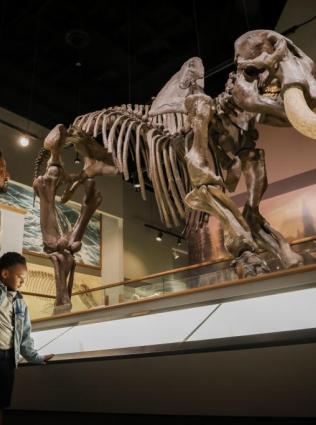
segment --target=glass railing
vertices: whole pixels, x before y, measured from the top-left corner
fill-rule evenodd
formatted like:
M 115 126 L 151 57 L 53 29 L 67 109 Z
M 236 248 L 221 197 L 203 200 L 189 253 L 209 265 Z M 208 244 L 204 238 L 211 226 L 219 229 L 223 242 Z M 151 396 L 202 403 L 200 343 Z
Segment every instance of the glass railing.
M 55 296 L 45 296 L 45 297 L 41 294 L 34 295 L 30 293 L 22 293 L 25 300 L 28 306 L 30 314 L 32 320 L 40 318 L 51 317 L 54 313 Z M 74 293 L 71 300 L 72 305 L 71 312 L 73 313 L 81 311 L 85 311 L 93 308 L 100 307 L 108 305 L 108 300 L 106 295 L 103 289 L 97 289 L 90 292 L 85 292 L 78 294 Z
M 109 304 L 123 303 L 167 295 L 173 293 L 178 293 L 195 288 L 199 288 L 232 281 L 238 279 L 235 269 L 231 264 L 231 258 L 228 257 L 219 261 L 174 270 L 151 276 L 141 279 L 107 286 L 104 290 L 109 300 Z M 292 244 L 293 249 L 297 252 L 303 255 L 305 264 L 311 264 L 316 262 L 316 239 L 306 239 Z M 277 271 L 282 269 L 281 263 L 276 257 L 269 253 L 262 253 L 271 271 Z
M 172 294 L 179 294 L 197 288 L 208 287 L 226 282 L 231 282 L 238 279 L 237 275 L 234 268 L 231 264 L 231 258 L 227 257 L 218 261 L 189 266 L 148 276 L 141 279 L 120 282 L 94 288 L 80 292 L 74 292 L 72 298 L 72 308 L 71 313 L 82 312 L 102 307 L 133 302 L 139 302 Z M 27 293 L 25 298 L 29 306 L 30 313 L 32 319 L 45 318 L 53 315 L 54 311 L 54 296 L 50 295 L 33 294 Z M 316 237 L 312 237 L 301 240 L 292 243 L 293 249 L 304 257 L 304 262 L 306 265 L 316 263 Z M 282 269 L 282 265 L 276 257 L 269 253 L 263 253 L 264 258 L 268 264 L 271 271 L 277 271 Z

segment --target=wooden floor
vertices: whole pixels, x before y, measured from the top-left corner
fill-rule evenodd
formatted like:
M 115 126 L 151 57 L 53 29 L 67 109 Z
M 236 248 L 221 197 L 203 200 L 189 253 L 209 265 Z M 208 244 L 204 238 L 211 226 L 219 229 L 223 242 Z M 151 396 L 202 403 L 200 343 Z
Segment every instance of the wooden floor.
M 237 424 L 249 425 L 264 424 L 291 424 L 295 425 L 308 424 L 316 424 L 316 418 L 276 418 L 232 417 L 181 416 L 135 415 L 107 414 L 85 413 L 42 412 L 24 411 L 6 411 L 4 417 L 4 425 L 17 425 L 23 423 L 31 423 L 34 425 L 79 425 L 84 424 L 103 425 L 129 425 L 136 422 L 139 425 L 169 425 L 179 424 L 184 425 Z

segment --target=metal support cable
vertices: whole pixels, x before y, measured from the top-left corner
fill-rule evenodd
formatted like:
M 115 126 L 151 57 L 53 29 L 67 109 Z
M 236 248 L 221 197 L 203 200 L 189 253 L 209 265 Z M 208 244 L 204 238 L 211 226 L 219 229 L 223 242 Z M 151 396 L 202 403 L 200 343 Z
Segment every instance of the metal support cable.
M 234 65 L 234 60 L 231 58 L 206 71 L 204 79 L 208 78 L 220 72 L 225 69 L 229 68 L 230 66 Z M 286 36 L 293 33 L 303 26 L 311 22 L 316 19 L 316 15 L 312 17 L 299 24 L 293 26 L 281 32 L 282 36 Z
M 218 304 L 215 309 L 210 312 L 193 330 L 187 335 L 182 342 L 186 342 L 207 320 L 222 306 L 222 304 Z
M 49 341 L 43 345 L 41 347 L 37 348 L 37 351 L 43 350 L 42 349 L 50 344 L 64 335 L 74 328 L 74 327 L 78 325 L 77 323 L 68 328 L 63 332 L 59 335 L 58 335 L 54 338 Z
M 30 122 L 32 118 L 33 106 L 33 102 L 35 86 L 35 82 L 39 53 L 39 42 L 40 14 L 40 10 L 38 10 L 35 17 L 35 25 L 34 38 L 33 55 L 32 68 L 30 85 L 29 92 L 29 99 L 27 109 L 27 120 L 26 129 L 28 132 L 29 128 Z
M 198 22 L 196 5 L 196 0 L 192 0 L 193 12 L 194 24 L 196 40 L 197 49 L 197 53 L 200 58 L 201 56 L 200 39 L 199 40 Z
M 128 85 L 128 94 L 129 104 L 133 103 L 132 102 L 132 65 L 131 44 L 131 0 L 128 1 L 127 10 L 127 59 Z

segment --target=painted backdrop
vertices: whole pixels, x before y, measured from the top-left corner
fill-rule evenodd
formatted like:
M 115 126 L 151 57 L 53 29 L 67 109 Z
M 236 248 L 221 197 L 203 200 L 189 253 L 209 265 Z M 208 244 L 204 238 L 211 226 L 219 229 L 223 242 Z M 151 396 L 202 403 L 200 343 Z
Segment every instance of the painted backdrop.
M 10 180 L 7 193 L 0 193 L 0 203 L 22 208 L 28 211 L 25 217 L 23 244 L 23 249 L 30 253 L 43 254 L 42 237 L 40 227 L 40 218 L 39 201 L 37 198 L 33 207 L 33 188 Z M 89 222 L 82 241 L 82 249 L 75 256 L 77 263 L 88 266 L 101 267 L 101 214 L 95 213 Z M 65 205 L 57 202 L 56 207 L 57 213 L 62 230 L 67 231 L 75 224 L 80 212 L 80 206 L 70 202 Z
M 312 185 L 284 193 L 262 200 L 260 207 L 261 213 L 273 227 L 282 233 L 288 241 L 292 241 L 316 235 L 316 184 Z M 218 220 L 214 217 L 210 217 L 207 231 L 208 235 L 205 250 L 204 261 L 215 260 L 228 254 L 223 243 L 224 240 L 222 228 Z

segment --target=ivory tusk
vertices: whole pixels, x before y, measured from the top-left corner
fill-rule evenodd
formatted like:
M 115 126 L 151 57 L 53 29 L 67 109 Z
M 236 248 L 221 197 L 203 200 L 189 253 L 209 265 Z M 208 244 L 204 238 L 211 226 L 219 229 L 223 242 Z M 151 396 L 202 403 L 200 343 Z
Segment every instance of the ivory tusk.
M 313 139 L 316 139 L 316 115 L 308 106 L 304 96 L 303 89 L 299 87 L 295 86 L 285 89 L 284 96 L 284 105 L 286 114 L 288 119 L 294 128 L 298 131 L 304 135 Z

